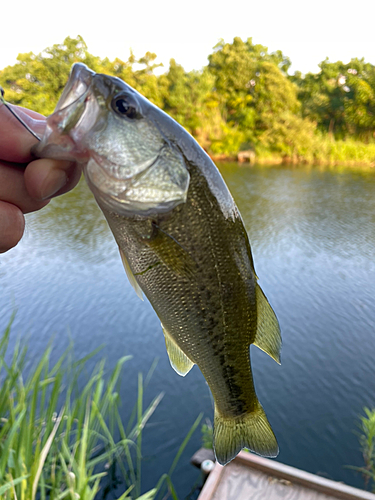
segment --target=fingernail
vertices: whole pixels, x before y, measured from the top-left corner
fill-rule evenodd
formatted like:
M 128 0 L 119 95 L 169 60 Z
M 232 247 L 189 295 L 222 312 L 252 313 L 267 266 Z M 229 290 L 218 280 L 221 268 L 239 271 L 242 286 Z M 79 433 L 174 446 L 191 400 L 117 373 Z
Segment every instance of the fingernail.
M 48 177 L 47 177 L 42 186 L 41 192 L 42 196 L 41 200 L 45 200 L 50 198 L 54 195 L 67 184 L 68 179 L 66 174 L 64 171 L 56 169 L 49 173 Z

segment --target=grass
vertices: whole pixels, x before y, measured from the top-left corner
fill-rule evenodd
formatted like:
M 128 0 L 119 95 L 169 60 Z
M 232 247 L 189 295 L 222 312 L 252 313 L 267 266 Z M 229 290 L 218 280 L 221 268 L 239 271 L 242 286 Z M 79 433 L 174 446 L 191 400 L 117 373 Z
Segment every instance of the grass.
M 370 489 L 375 494 L 375 408 L 371 409 L 365 407 L 364 410 L 365 415 L 360 416 L 359 429 L 358 436 L 361 450 L 363 455 L 364 463 L 364 467 L 357 467 L 351 466 L 350 468 L 362 473 L 364 480 L 366 489 Z
M 120 412 L 121 404 L 118 389 L 124 365 L 130 356 L 121 357 L 109 377 L 105 374 L 105 360 L 100 360 L 88 375 L 83 376 L 82 371 L 87 368 L 87 361 L 97 354 L 98 349 L 78 361 L 72 359 L 72 346 L 51 366 L 51 345 L 47 348 L 28 375 L 24 375 L 27 359 L 27 347 L 18 343 L 10 357 L 8 352 L 11 326 L 10 322 L 0 341 L 0 498 L 6 500 L 98 500 L 109 491 L 114 482 L 119 481 L 125 485 L 126 490 L 117 500 L 133 499 L 152 500 L 165 493 L 166 488 L 174 500 L 178 498 L 171 477 L 188 440 L 201 420 L 200 415 L 182 444 L 168 473 L 163 475 L 153 489 L 141 495 L 142 430 L 162 399 L 162 394 L 157 395 L 148 407 L 143 408 L 143 391 L 149 380 L 155 365 L 153 365 L 144 383 L 142 373 L 138 377 L 138 397 L 126 428 L 122 421 Z
M 284 163 L 317 165 L 328 166 L 335 166 L 342 165 L 352 167 L 358 166 L 371 168 L 375 168 L 375 143 L 366 143 L 352 139 L 340 140 L 336 140 L 327 136 L 318 135 L 314 135 L 307 146 L 300 151 L 297 147 L 294 154 L 284 154 L 260 146 L 256 148 L 256 154 L 255 163 L 272 165 Z M 225 155 L 221 158 L 213 156 L 217 160 L 227 160 Z
M 360 165 L 367 165 L 375 166 L 375 143 L 366 144 L 362 142 L 350 139 L 346 140 L 332 140 L 326 137 L 318 139 L 313 155 L 314 162 L 331 165 L 337 164 Z

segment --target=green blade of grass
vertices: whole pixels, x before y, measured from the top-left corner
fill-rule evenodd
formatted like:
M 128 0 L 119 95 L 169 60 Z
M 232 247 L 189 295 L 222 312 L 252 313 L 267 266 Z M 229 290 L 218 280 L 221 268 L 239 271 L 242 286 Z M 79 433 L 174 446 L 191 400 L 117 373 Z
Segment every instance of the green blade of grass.
M 14 486 L 20 483 L 29 477 L 29 475 L 25 475 L 25 476 L 18 477 L 18 478 L 11 481 L 0 487 L 0 494 L 2 494 L 4 493 Z
M 2 446 L 2 455 L 0 459 L 0 477 L 5 477 L 5 469 L 8 457 L 10 453 L 11 447 L 13 443 L 13 440 L 24 418 L 26 413 L 26 409 L 23 409 L 12 426 L 8 435 L 5 441 Z
M 33 483 L 32 490 L 32 495 L 31 500 L 35 499 L 39 478 L 49 450 L 51 446 L 53 440 L 60 424 L 64 413 L 64 408 L 62 408 L 59 415 L 56 420 L 55 424 L 52 431 L 49 436 L 42 450 L 39 460 L 37 472 Z
M 155 497 L 156 491 L 156 487 L 148 492 L 137 498 L 136 500 L 153 500 Z
M 204 413 L 200 413 L 188 433 L 180 447 L 173 462 L 168 474 L 170 476 L 172 475 L 183 452 L 192 435 L 195 431 L 202 419 Z

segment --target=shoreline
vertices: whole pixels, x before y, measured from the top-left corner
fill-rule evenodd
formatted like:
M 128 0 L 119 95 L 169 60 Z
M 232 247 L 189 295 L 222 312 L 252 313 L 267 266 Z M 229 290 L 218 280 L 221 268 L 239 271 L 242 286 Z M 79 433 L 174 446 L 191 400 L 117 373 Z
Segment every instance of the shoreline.
M 240 166 L 267 165 L 271 166 L 278 165 L 307 165 L 312 166 L 335 167 L 341 166 L 350 167 L 360 167 L 375 168 L 375 158 L 372 160 L 343 160 L 328 158 L 327 160 L 317 159 L 310 159 L 294 157 L 268 156 L 264 157 L 255 155 L 248 159 L 244 160 L 238 155 L 230 155 L 222 154 L 216 155 L 208 153 L 213 162 L 236 162 Z

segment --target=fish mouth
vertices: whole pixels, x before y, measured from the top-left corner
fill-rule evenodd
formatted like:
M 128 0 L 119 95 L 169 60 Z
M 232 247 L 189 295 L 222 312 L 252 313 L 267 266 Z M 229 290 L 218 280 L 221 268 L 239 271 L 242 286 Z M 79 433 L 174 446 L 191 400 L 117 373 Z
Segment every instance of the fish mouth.
M 67 84 L 66 84 L 55 109 L 55 113 L 68 107 L 73 104 L 77 104 L 88 92 L 90 86 L 95 75 L 96 74 L 83 63 L 75 63 L 72 68 Z
M 70 76 L 56 107 L 55 111 L 47 120 L 46 131 L 35 152 L 39 157 L 64 159 L 78 162 L 82 168 L 87 181 L 99 204 L 105 206 L 110 210 L 123 215 L 142 215 L 169 211 L 177 205 L 186 201 L 190 177 L 184 159 L 178 149 L 157 135 L 157 142 L 149 147 L 138 148 L 133 145 L 133 151 L 126 155 L 118 147 L 113 149 L 106 134 L 107 128 L 108 101 L 119 83 L 113 78 L 106 75 L 98 75 L 81 63 L 77 63 L 72 68 Z
M 88 107 L 87 102 L 90 98 L 90 89 L 95 73 L 80 62 L 73 65 L 73 66 L 67 83 L 52 115 L 47 118 L 47 122 L 46 129 L 41 141 L 34 150 L 35 154 L 40 157 L 63 159 L 73 161 L 83 161 L 88 158 L 88 153 L 82 146 L 78 146 L 81 138 L 86 132 L 85 128 L 89 128 L 92 124 L 95 116 L 86 117 L 85 122 L 88 127 L 77 127 L 85 116 L 85 111 Z M 79 129 L 79 134 L 72 134 L 73 129 L 75 132 Z

